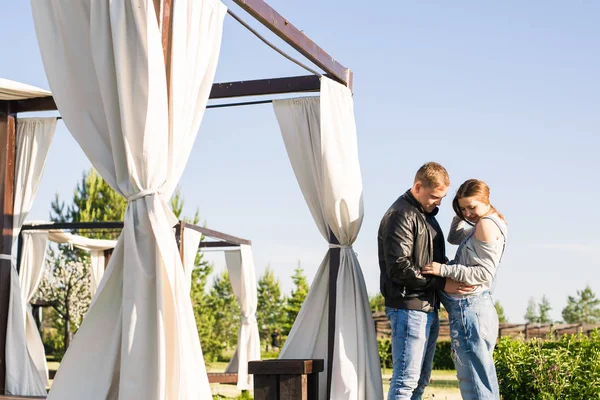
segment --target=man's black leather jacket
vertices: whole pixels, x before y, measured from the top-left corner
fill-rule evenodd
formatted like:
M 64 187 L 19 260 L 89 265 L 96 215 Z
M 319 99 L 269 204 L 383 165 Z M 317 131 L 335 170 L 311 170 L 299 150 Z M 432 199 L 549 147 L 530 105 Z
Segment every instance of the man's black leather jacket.
M 380 270 L 380 287 L 387 307 L 418 310 L 429 312 L 439 309 L 439 300 L 436 290 L 443 290 L 445 283 L 445 278 L 429 275 L 422 275 L 421 270 L 425 264 L 430 263 L 433 257 L 433 240 L 427 225 L 425 214 L 421 206 L 409 190 L 397 199 L 384 216 L 381 222 L 378 234 L 378 251 Z M 437 207 L 432 214 L 437 214 Z

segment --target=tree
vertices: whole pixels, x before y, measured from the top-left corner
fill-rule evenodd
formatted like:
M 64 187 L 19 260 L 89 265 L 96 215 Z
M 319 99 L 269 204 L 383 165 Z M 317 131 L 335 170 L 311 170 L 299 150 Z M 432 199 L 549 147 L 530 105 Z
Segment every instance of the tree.
M 371 310 L 373 313 L 376 312 L 385 311 L 385 300 L 383 296 L 379 291 L 376 295 L 370 297 L 369 300 Z
M 508 322 L 507 318 L 506 318 L 504 309 L 500 302 L 498 301 L 496 301 L 494 305 L 498 316 L 498 319 L 499 323 L 504 323 Z
M 543 324 L 547 324 L 552 323 L 552 320 L 549 314 L 549 312 L 552 308 L 549 301 L 545 295 L 544 294 L 541 301 L 538 305 L 539 313 L 538 322 Z
M 532 296 L 529 300 L 528 306 L 526 312 L 524 316 L 525 320 L 529 323 L 535 323 L 539 322 L 539 316 L 537 313 L 537 304 L 534 298 Z
M 299 262 L 297 267 L 294 272 L 292 279 L 296 288 L 291 292 L 291 296 L 287 299 L 285 308 L 286 320 L 282 334 L 286 336 L 288 335 L 307 295 L 309 288 L 308 282 L 303 270 L 301 267 Z
M 122 221 L 127 207 L 127 200 L 113 190 L 93 168 L 84 172 L 81 180 L 76 187 L 71 204 L 67 205 L 63 202 L 61 202 L 57 194 L 51 205 L 50 219 L 55 222 L 95 222 Z M 101 231 L 93 231 L 88 234 L 89 237 L 107 239 L 116 239 L 119 232 L 110 232 L 103 230 Z
M 268 340 L 270 331 L 275 328 L 281 329 L 284 324 L 284 308 L 285 300 L 282 296 L 279 278 L 278 280 L 275 276 L 269 265 L 258 281 L 258 287 L 257 320 L 262 340 Z
M 91 298 L 90 291 L 90 261 L 88 252 L 72 248 L 68 245 L 59 245 L 57 250 L 50 248 L 48 252 L 47 267 L 36 298 L 49 302 L 58 317 L 51 324 L 64 332 L 64 351 L 68 348 L 72 334 L 77 330 L 89 306 Z M 85 222 L 122 221 L 128 202 L 115 192 L 99 175 L 93 168 L 83 172 L 81 180 L 76 186 L 71 203 L 67 204 L 61 201 L 57 193 L 51 204 L 50 219 L 55 222 Z M 108 239 L 115 239 L 118 235 L 118 231 L 97 230 L 86 233 L 88 237 Z
M 227 271 L 225 271 L 213 279 L 213 283 L 207 298 L 207 304 L 212 310 L 214 318 L 214 323 L 211 334 L 215 342 L 219 345 L 228 349 L 236 346 L 238 333 L 240 322 L 240 309 L 235 296 L 233 292 Z
M 52 248 L 46 261 L 46 268 L 36 298 L 49 303 L 59 316 L 61 320 L 57 325 L 63 329 L 64 339 L 64 351 L 68 349 L 73 332 L 77 330 L 83 318 L 89 307 L 91 299 L 90 284 L 90 268 L 89 261 L 83 260 L 71 260 L 60 251 L 56 252 Z
M 596 298 L 596 295 L 588 284 L 583 290 L 577 292 L 577 297 L 568 296 L 567 306 L 562 310 L 562 316 L 566 323 L 575 323 L 596 324 L 600 323 L 600 299 Z
M 213 272 L 213 265 L 204 259 L 202 251 L 198 250 L 196 254 L 194 265 L 194 269 L 192 270 L 190 295 L 193 307 L 195 319 L 204 357 L 207 361 L 215 361 L 220 355 L 224 347 L 222 343 L 214 331 L 215 322 L 215 318 L 213 310 L 209 304 L 208 294 L 206 292 L 206 287 L 209 275 Z M 193 219 L 182 217 L 184 206 L 184 199 L 179 187 L 174 193 L 170 201 L 171 208 L 174 214 L 178 219 L 198 225 L 200 221 L 199 209 L 196 209 Z M 202 236 L 200 241 L 204 241 L 204 236 Z
M 93 168 L 83 172 L 81 180 L 75 188 L 72 201 L 69 205 L 60 200 L 57 193 L 51 204 L 50 219 L 54 222 L 101 222 L 122 221 L 127 207 L 127 201 L 113 190 Z M 89 262 L 89 254 L 85 251 L 71 247 L 67 244 L 57 246 L 62 254 L 71 261 Z M 120 230 L 93 230 L 85 233 L 87 237 L 102 239 L 117 239 Z

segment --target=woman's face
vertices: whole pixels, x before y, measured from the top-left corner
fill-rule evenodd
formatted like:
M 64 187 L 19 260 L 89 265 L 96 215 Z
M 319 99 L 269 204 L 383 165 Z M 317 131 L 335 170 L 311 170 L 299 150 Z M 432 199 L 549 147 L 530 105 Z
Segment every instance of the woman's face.
M 478 220 L 489 212 L 490 206 L 474 197 L 467 197 L 465 198 L 459 198 L 458 201 L 459 207 L 464 217 L 469 221 L 476 224 Z

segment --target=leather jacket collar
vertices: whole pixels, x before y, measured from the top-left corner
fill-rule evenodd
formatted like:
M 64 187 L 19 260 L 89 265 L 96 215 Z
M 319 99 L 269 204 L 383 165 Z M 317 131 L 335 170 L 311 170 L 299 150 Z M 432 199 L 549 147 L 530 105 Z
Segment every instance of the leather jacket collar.
M 416 208 L 423 214 L 430 216 L 435 216 L 437 215 L 439 211 L 439 207 L 436 206 L 432 212 L 430 213 L 426 213 L 421 205 L 411 192 L 409 188 L 403 195 L 404 199 Z

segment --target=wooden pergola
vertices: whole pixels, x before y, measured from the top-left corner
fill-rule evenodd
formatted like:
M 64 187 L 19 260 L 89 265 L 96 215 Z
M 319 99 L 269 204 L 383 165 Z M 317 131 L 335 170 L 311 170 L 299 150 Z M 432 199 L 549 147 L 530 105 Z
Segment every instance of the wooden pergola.
M 13 231 L 16 125 L 18 115 L 22 113 L 57 110 L 56 104 L 52 96 L 20 100 L 0 100 L 0 203 L 2 238 L 0 242 L 0 250 L 2 254 L 11 254 Z M 231 0 L 237 5 L 319 68 L 329 77 L 352 89 L 353 76 L 352 71 L 341 64 L 263 0 Z M 316 92 L 320 90 L 320 76 L 316 74 L 308 75 L 218 83 L 213 84 L 209 99 L 220 99 L 304 92 Z M 0 390 L 4 392 L 6 367 L 5 362 L 6 333 L 9 304 L 11 260 L 0 258 Z M 330 248 L 328 360 L 333 358 L 336 299 L 336 284 L 340 260 L 340 248 Z M 170 50 L 171 12 L 174 0 L 153 0 L 158 20 L 162 33 L 163 51 L 166 56 Z M 327 378 L 328 394 L 331 388 L 331 363 L 328 363 Z M 330 243 L 338 244 L 337 238 L 330 232 Z M 228 10 L 229 14 L 239 21 L 239 17 Z
M 203 238 L 197 247 L 200 249 L 208 249 L 225 250 L 234 248 L 238 248 L 242 245 L 252 245 L 251 240 L 238 237 L 232 235 L 180 220 L 175 227 L 175 234 L 180 256 L 183 263 L 184 259 L 184 250 L 188 245 L 184 239 L 184 230 L 190 229 L 201 233 Z M 124 225 L 123 221 L 112 221 L 108 222 L 74 222 L 39 224 L 29 224 L 25 223 L 21 228 L 17 243 L 18 254 L 21 252 L 22 244 L 22 233 L 25 231 L 54 231 L 58 230 L 75 232 L 79 232 L 83 231 L 88 232 L 110 232 L 121 231 Z M 237 383 L 238 373 L 208 373 L 209 383 L 218 383 L 233 384 Z M 106 269 L 111 256 L 114 249 L 104 250 L 104 268 Z M 33 309 L 50 306 L 48 302 L 41 302 L 32 303 Z M 16 263 L 17 271 L 20 272 L 21 262 L 21 258 L 18 258 Z M 56 372 L 55 370 L 49 370 L 50 379 L 54 379 Z M 36 321 L 36 323 L 41 323 L 41 321 Z

